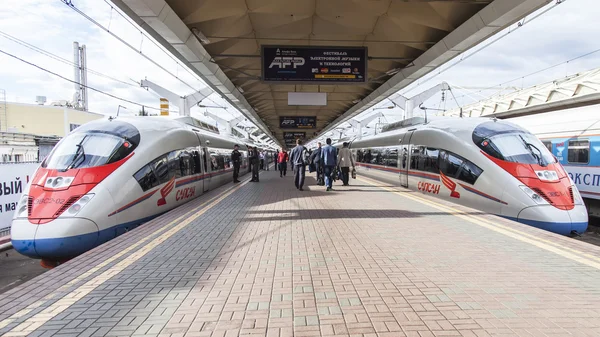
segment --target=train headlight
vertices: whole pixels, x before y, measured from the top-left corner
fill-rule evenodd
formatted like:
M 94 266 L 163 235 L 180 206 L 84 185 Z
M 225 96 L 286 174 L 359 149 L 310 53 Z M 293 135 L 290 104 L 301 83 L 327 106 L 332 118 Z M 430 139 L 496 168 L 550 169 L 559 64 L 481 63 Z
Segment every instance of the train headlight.
M 57 189 L 69 187 L 74 180 L 74 177 L 64 177 L 60 176 L 58 177 L 50 177 L 46 179 L 44 186 L 44 188 L 53 189 Z
M 91 200 L 94 196 L 95 194 L 91 193 L 85 195 L 80 198 L 68 208 L 66 212 L 60 215 L 62 216 L 69 217 L 76 216 Z
M 29 197 L 25 194 L 24 193 L 21 197 L 17 206 L 17 210 L 14 214 L 14 219 L 19 218 L 26 218 L 28 215 L 28 207 L 29 209 L 28 201 Z
M 536 203 L 541 205 L 548 204 L 548 202 L 541 196 L 530 188 L 526 186 L 522 185 L 518 186 Z
M 547 170 L 543 170 L 545 171 L 535 171 L 536 174 L 540 180 L 545 181 L 559 181 L 558 174 L 556 171 Z

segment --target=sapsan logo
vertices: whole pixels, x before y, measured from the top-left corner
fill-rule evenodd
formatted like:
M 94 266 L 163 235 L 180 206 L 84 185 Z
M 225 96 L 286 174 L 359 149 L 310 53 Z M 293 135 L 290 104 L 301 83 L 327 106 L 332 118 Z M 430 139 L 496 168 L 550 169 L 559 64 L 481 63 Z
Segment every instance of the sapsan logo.
M 161 197 L 157 202 L 157 206 L 161 206 L 166 204 L 166 198 L 171 192 L 174 188 L 175 184 L 175 177 L 173 177 L 164 187 L 160 189 Z

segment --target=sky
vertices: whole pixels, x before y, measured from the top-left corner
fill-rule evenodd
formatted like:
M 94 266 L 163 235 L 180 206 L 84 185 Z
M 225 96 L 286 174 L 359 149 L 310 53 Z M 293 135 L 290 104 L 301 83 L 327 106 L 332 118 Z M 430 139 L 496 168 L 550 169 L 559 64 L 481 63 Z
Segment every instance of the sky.
M 142 36 L 139 28 L 129 23 L 108 1 L 94 0 L 71 0 L 77 8 L 132 46 L 135 51 L 69 7 L 59 0 L 19 0 L 0 10 L 0 49 L 68 78 L 73 79 L 73 66 L 30 49 L 6 38 L 6 34 L 72 62 L 73 57 L 73 40 L 86 45 L 89 70 L 115 78 L 117 81 L 89 72 L 88 86 L 154 108 L 159 108 L 159 95 L 136 84 L 145 77 L 182 96 L 204 87 L 203 81 L 182 66 L 149 39 Z M 515 30 L 516 25 L 510 26 L 511 33 L 490 46 L 448 69 L 444 70 L 458 61 L 460 57 L 400 92 L 409 97 L 443 81 L 450 83 L 459 105 L 464 105 L 493 94 L 498 90 L 461 89 L 490 87 L 516 79 L 504 86 L 525 87 L 542 83 L 600 66 L 600 52 L 569 62 L 532 76 L 524 76 L 590 52 L 600 48 L 600 26 L 596 23 L 600 15 L 600 0 L 567 0 L 537 19 L 530 21 L 534 14 L 525 19 L 526 24 Z M 36 96 L 46 96 L 48 101 L 71 100 L 74 92 L 74 84 L 0 53 L 0 89 L 5 89 L 7 101 L 35 104 Z M 89 110 L 113 116 L 121 104 L 120 114 L 135 114 L 141 109 L 138 105 L 123 102 L 90 90 Z M 214 93 L 203 104 L 228 107 L 228 109 L 210 109 L 228 119 L 237 116 L 238 112 Z M 439 94 L 424 104 L 431 108 L 453 108 L 457 103 L 450 100 L 442 101 Z M 394 109 L 385 111 L 387 122 L 400 118 L 401 111 Z M 192 111 L 193 116 L 206 120 L 202 115 L 205 109 L 196 107 Z M 162 66 L 164 70 L 144 57 L 148 57 Z M 389 101 L 383 101 L 378 107 L 390 105 Z

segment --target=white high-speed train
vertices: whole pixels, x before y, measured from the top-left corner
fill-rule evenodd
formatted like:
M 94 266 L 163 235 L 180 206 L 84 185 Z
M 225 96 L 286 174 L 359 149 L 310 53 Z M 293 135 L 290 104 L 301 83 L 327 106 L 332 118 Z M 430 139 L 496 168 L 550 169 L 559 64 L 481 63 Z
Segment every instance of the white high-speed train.
M 504 121 L 482 118 L 433 117 L 425 124 L 422 118 L 417 117 L 392 126 L 378 135 L 352 141 L 350 147 L 357 162 L 357 170 L 360 175 L 392 178 L 402 186 L 417 191 L 553 232 L 565 235 L 585 232 L 588 225 L 587 211 L 577 188 L 558 161 L 534 135 L 514 124 Z
M 173 119 L 162 117 L 120 117 L 116 119 L 94 121 L 81 126 L 59 142 L 48 157 L 44 160 L 20 199 L 11 228 L 12 245 L 20 254 L 49 261 L 60 261 L 73 257 L 116 237 L 155 217 L 191 200 L 207 191 L 232 181 L 233 168 L 230 156 L 235 144 L 239 144 L 242 155 L 241 175 L 249 171 L 247 147 L 243 140 L 228 138 L 219 135 L 217 129 L 190 117 L 181 117 Z

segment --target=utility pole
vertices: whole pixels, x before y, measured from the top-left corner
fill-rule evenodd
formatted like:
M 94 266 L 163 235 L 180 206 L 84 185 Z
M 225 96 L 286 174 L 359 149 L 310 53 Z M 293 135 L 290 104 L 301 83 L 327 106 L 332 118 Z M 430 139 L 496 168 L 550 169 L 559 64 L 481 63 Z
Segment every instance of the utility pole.
M 73 42 L 74 62 L 74 82 L 75 92 L 73 98 L 73 106 L 77 109 L 85 111 L 89 110 L 88 109 L 88 105 L 87 68 L 86 45 L 79 46 L 79 42 Z

